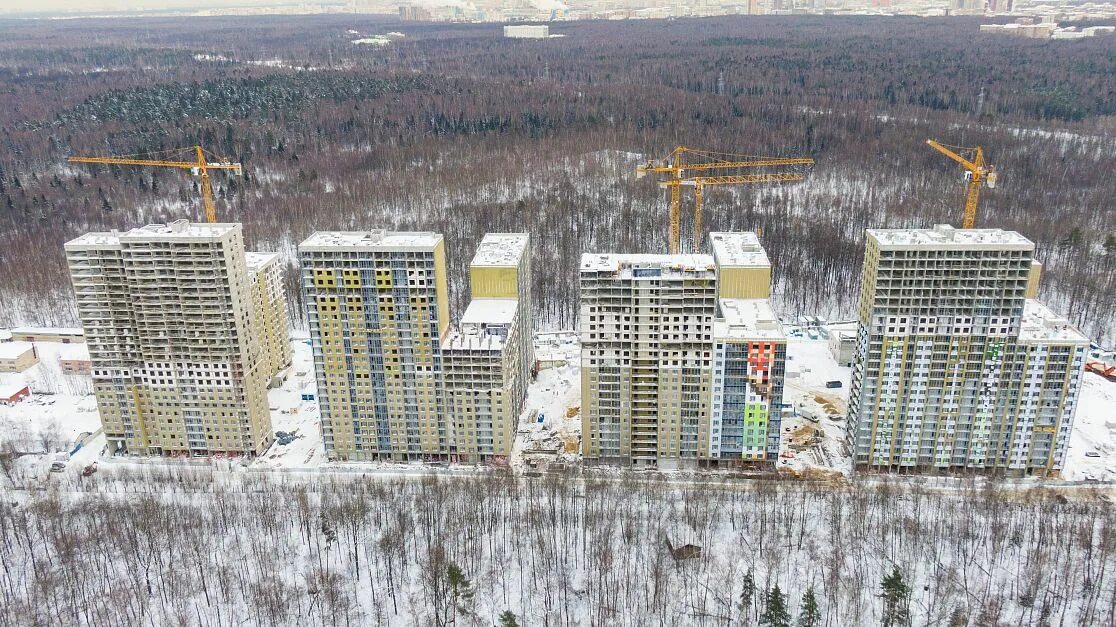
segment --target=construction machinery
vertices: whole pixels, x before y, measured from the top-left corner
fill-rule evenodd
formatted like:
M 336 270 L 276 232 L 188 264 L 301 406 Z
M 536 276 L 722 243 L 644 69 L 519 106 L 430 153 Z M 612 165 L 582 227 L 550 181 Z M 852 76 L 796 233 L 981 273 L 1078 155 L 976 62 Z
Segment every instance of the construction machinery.
M 788 158 L 760 157 L 739 154 L 711 152 L 678 145 L 666 158 L 659 161 L 651 161 L 637 168 L 637 176 L 649 173 L 666 174 L 669 178 L 659 181 L 659 185 L 670 190 L 670 209 L 669 242 L 671 255 L 680 252 L 681 218 L 681 190 L 683 186 L 694 188 L 695 197 L 693 243 L 694 252 L 699 250 L 701 241 L 702 211 L 704 187 L 708 185 L 719 185 L 788 182 L 804 180 L 804 176 L 798 172 L 775 172 L 751 174 L 719 175 L 712 171 L 716 170 L 789 166 L 808 166 L 814 164 L 814 159 L 800 157 Z M 700 173 L 696 177 L 687 173 Z
M 995 188 L 997 175 L 993 166 L 985 162 L 982 147 L 968 148 L 945 145 L 928 138 L 927 144 L 962 165 L 965 171 L 965 178 L 967 182 L 967 191 L 965 201 L 962 228 L 969 229 L 974 228 L 976 217 L 978 200 L 981 186 L 986 184 L 990 188 Z
M 227 170 L 236 175 L 242 175 L 242 165 L 216 155 L 205 150 L 200 145 L 189 148 L 143 154 L 114 157 L 68 157 L 70 163 L 95 163 L 100 164 L 169 167 L 189 170 L 193 175 L 198 177 L 200 182 L 200 190 L 205 212 L 206 222 L 216 223 L 216 213 L 209 170 Z M 188 154 L 193 160 L 172 160 L 177 156 L 182 155 L 182 159 L 186 158 L 184 154 Z M 150 157 L 161 157 L 156 160 Z

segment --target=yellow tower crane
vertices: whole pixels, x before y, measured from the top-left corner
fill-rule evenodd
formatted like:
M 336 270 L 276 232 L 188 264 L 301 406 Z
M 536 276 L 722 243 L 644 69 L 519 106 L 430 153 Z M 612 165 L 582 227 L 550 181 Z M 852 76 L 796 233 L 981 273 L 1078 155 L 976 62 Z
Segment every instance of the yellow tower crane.
M 235 163 L 206 151 L 200 145 L 190 148 L 154 153 L 116 157 L 68 157 L 70 163 L 96 163 L 100 164 L 169 167 L 189 170 L 192 174 L 200 179 L 200 190 L 205 212 L 206 222 L 216 223 L 216 213 L 209 170 L 228 170 L 237 175 L 242 175 L 242 167 L 240 163 Z M 173 156 L 182 154 L 188 151 L 194 159 L 189 161 L 181 160 L 170 160 Z M 163 159 L 140 158 L 164 155 Z
M 683 186 L 694 188 L 695 196 L 693 245 L 695 253 L 700 248 L 701 238 L 703 191 L 706 185 L 716 185 L 788 182 L 803 180 L 804 175 L 794 172 L 781 172 L 752 174 L 687 176 L 687 172 L 708 172 L 713 170 L 787 166 L 808 166 L 814 163 L 813 158 L 785 158 L 761 157 L 699 150 L 679 145 L 665 159 L 650 162 L 637 168 L 637 174 L 641 176 L 647 173 L 667 174 L 669 178 L 659 181 L 659 185 L 670 190 L 670 209 L 669 242 L 671 254 L 677 254 L 680 249 L 681 217 L 681 190 Z M 687 161 L 688 156 L 700 159 L 700 161 Z
M 965 201 L 962 228 L 969 229 L 974 228 L 976 217 L 978 201 L 981 186 L 985 184 L 990 188 L 995 188 L 997 175 L 993 166 L 985 162 L 982 147 L 966 148 L 944 145 L 934 140 L 928 139 L 927 144 L 962 165 L 965 170 L 965 177 L 967 181 L 967 191 Z

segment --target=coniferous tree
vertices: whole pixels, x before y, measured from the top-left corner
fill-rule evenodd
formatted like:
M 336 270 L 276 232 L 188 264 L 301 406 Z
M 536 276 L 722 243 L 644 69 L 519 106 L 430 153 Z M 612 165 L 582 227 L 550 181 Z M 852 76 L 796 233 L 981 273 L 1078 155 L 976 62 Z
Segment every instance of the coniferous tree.
M 516 615 L 508 609 L 499 616 L 499 627 L 519 627 Z
M 742 581 L 742 588 L 739 600 L 739 608 L 742 620 L 746 617 L 751 617 L 753 609 L 753 603 L 755 592 L 755 584 L 753 575 L 750 569 L 745 575 Z
M 785 596 L 780 589 L 776 582 L 766 596 L 765 609 L 760 618 L 759 624 L 763 627 L 790 627 L 791 623 L 790 615 L 786 607 L 786 601 Z
M 910 587 L 905 581 L 899 568 L 896 564 L 890 574 L 885 576 L 881 584 L 882 592 L 880 596 L 884 599 L 883 627 L 898 627 L 909 624 L 910 620 L 908 604 L 910 596 Z
M 798 620 L 798 627 L 818 627 L 821 623 L 821 617 L 820 612 L 812 585 L 807 590 L 803 597 L 802 604 Z

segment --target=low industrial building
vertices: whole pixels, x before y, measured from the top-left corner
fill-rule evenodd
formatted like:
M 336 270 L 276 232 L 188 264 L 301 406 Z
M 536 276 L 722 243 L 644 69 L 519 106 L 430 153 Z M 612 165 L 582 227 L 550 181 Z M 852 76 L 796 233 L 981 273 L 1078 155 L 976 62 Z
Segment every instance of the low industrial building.
M 64 375 L 90 375 L 92 370 L 92 365 L 88 350 L 85 344 L 74 345 L 63 347 L 58 352 L 59 365 Z
M 511 38 L 545 39 L 549 37 L 549 28 L 545 25 L 506 25 L 503 29 L 504 37 Z
M 29 386 L 23 383 L 5 383 L 0 385 L 0 404 L 5 405 L 13 405 L 30 396 L 31 394 Z
M 0 373 L 20 373 L 39 363 L 39 357 L 34 344 L 25 341 L 0 342 Z
M 66 344 L 75 343 L 81 343 L 85 341 L 83 330 L 79 328 L 57 328 L 35 327 L 19 327 L 11 330 L 11 341 L 33 342 L 53 342 Z

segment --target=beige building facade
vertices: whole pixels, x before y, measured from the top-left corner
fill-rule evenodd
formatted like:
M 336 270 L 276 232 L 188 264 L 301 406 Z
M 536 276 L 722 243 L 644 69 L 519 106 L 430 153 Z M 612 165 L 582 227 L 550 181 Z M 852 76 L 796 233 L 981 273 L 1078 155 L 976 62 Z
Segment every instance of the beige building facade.
M 91 362 L 94 392 L 111 453 L 166 455 L 261 455 L 271 441 L 271 425 L 266 395 L 267 376 L 258 343 L 260 334 L 255 328 L 252 288 L 246 266 L 242 232 L 240 224 L 196 224 L 180 221 L 167 225 L 150 225 L 123 233 L 89 233 L 64 245 Z
M 451 425 L 444 405 L 442 344 L 449 327 L 445 246 L 441 235 L 427 232 L 411 233 L 380 230 L 359 232 L 317 232 L 299 245 L 302 287 L 313 348 L 323 439 L 328 457 L 334 460 L 389 460 L 404 461 L 446 459 L 451 455 Z
M 285 293 L 282 286 L 283 276 L 278 254 L 272 253 L 247 252 L 246 263 L 251 280 L 254 303 L 256 311 L 256 327 L 260 333 L 259 341 L 265 371 L 269 378 L 269 387 L 276 387 L 281 384 L 285 374 L 292 362 L 292 349 L 288 329 L 288 311 Z

